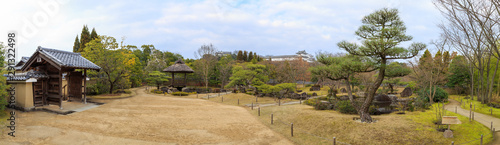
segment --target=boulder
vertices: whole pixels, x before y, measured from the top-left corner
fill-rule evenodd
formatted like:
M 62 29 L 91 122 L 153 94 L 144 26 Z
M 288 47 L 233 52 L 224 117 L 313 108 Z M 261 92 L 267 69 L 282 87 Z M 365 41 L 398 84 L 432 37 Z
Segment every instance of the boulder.
M 412 95 L 412 89 L 410 87 L 406 87 L 400 94 L 401 97 L 408 97 Z
M 380 107 L 389 107 L 392 103 L 392 99 L 387 95 L 383 94 L 380 94 L 376 95 L 374 99 L 373 104 Z
M 316 92 L 315 92 L 311 94 L 313 95 L 311 96 L 318 96 Z
M 320 91 L 321 88 L 320 85 L 315 85 L 311 87 L 310 90 L 311 91 Z

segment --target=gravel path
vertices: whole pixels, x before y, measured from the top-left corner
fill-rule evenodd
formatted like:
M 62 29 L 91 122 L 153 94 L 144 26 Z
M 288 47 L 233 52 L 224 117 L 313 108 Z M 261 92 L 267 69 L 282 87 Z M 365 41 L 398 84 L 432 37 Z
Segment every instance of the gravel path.
M 200 99 L 189 99 L 159 96 L 146 94 L 142 89 L 137 89 L 138 95 L 125 99 L 112 100 L 105 104 L 91 109 L 66 115 L 59 115 L 43 112 L 32 112 L 24 113 L 17 110 L 16 123 L 16 137 L 8 137 L 6 127 L 1 128 L 0 144 L 116 144 L 294 144 L 281 135 L 273 131 L 261 123 L 244 108 L 236 106 L 225 105 Z

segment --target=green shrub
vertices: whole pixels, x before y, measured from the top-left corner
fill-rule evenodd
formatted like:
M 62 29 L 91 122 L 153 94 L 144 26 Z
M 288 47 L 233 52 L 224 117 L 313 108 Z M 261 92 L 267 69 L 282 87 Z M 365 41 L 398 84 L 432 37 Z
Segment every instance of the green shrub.
M 307 99 L 309 100 L 305 100 L 303 103 L 307 105 L 314 106 L 316 104 L 316 100 L 318 99 Z
M 304 87 L 309 87 L 314 86 L 312 84 L 308 84 Z
M 129 90 L 125 90 L 126 95 L 127 94 L 131 94 L 133 92 Z
M 337 107 L 336 110 L 342 113 L 347 114 L 357 114 L 357 113 L 356 109 L 352 105 L 350 101 L 346 100 L 344 101 L 338 101 L 336 105 L 335 106 Z
M 187 96 L 190 94 L 186 92 L 173 92 L 172 95 L 179 96 Z
M 329 107 L 330 103 L 324 102 L 322 102 L 319 100 L 318 99 L 314 105 L 314 108 L 317 110 L 325 110 L 330 109 Z
M 253 95 L 254 95 L 254 92 L 247 92 L 244 94 Z
M 434 87 L 431 89 L 436 89 L 436 91 L 433 100 L 435 102 L 447 101 L 448 97 L 448 93 L 446 91 L 439 87 Z M 429 102 L 429 91 L 431 91 L 427 88 L 425 89 L 421 89 L 417 92 L 418 96 L 424 98 L 425 100 L 425 101 Z

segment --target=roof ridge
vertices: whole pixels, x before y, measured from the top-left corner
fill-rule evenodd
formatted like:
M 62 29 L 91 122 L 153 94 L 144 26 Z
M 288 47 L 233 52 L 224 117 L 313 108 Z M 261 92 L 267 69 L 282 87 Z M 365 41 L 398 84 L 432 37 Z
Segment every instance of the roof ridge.
M 76 55 L 80 55 L 82 54 L 78 53 L 66 51 L 56 49 L 41 47 L 42 46 L 38 46 L 38 50 L 48 51 L 52 51 L 57 52 L 71 54 Z

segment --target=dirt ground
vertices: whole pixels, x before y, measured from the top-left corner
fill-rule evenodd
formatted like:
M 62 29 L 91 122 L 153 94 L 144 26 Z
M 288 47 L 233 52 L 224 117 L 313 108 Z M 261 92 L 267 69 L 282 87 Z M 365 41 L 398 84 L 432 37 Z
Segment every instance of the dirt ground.
M 190 99 L 167 97 L 146 94 L 140 88 L 134 97 L 109 101 L 105 104 L 92 109 L 67 115 L 59 115 L 43 112 L 35 112 L 23 113 L 17 110 L 16 123 L 16 137 L 8 137 L 6 126 L 2 127 L 2 135 L 0 135 L 0 144 L 119 144 L 294 144 L 285 138 L 262 124 L 244 108 L 220 104 L 199 99 Z

